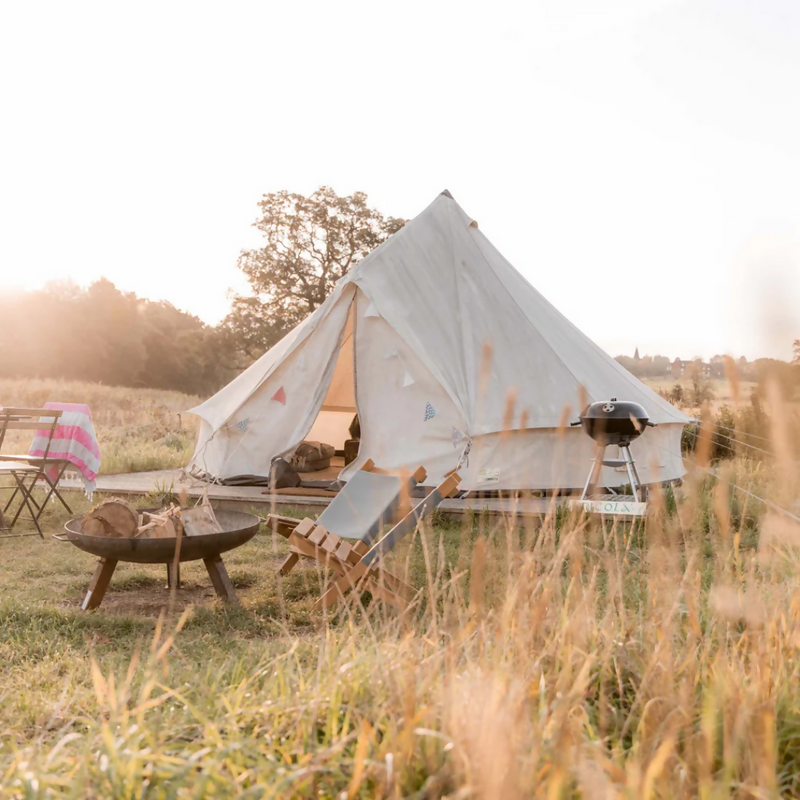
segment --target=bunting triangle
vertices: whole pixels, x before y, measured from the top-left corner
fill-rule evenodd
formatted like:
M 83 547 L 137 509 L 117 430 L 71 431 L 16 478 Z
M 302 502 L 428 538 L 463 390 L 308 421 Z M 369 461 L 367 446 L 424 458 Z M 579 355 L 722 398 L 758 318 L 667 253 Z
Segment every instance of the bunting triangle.
M 270 399 L 280 403 L 285 406 L 286 404 L 286 396 L 285 391 L 282 385 Z

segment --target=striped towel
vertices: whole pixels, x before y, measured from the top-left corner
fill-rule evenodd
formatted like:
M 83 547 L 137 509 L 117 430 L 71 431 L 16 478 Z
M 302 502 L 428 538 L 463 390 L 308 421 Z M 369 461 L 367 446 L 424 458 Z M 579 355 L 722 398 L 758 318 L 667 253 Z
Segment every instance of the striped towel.
M 90 411 L 87 405 L 52 402 L 44 403 L 44 408 L 63 411 L 58 426 L 55 430 L 48 454 L 48 458 L 66 460 L 75 466 L 82 476 L 87 497 L 91 498 L 95 488 L 95 482 L 101 459 L 100 452 Z M 30 456 L 44 457 L 49 431 L 37 430 L 29 451 Z M 47 470 L 48 477 L 54 481 L 58 476 L 58 470 L 54 467 Z

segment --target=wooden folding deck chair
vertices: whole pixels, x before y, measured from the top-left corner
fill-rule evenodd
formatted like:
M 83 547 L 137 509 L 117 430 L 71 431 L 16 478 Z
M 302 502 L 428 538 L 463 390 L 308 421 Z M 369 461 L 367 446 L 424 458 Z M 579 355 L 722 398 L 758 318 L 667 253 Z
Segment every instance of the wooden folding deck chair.
M 0 532 L 10 531 L 19 519 L 33 521 L 39 536 L 44 537 L 38 521 L 51 497 L 55 495 L 70 514 L 71 509 L 57 490 L 57 484 L 69 463 L 63 459 L 49 458 L 50 446 L 63 411 L 50 409 L 5 407 L 0 409 L 0 478 L 11 477 L 13 484 L 0 487 L 12 492 L 4 506 L 0 502 Z M 43 456 L 1 454 L 7 430 L 42 431 L 48 437 Z M 33 495 L 33 490 L 41 478 L 49 489 L 43 502 L 39 504 Z M 6 522 L 6 517 L 16 497 L 19 496 L 19 505 L 10 522 Z M 47 474 L 47 469 L 57 466 L 58 474 L 54 482 Z M 36 535 L 36 533 L 26 534 L 6 534 L 0 538 Z M 29 517 L 20 516 L 24 508 L 28 508 Z
M 413 509 L 409 498 L 411 489 L 427 477 L 422 467 L 405 480 L 375 468 L 371 461 L 355 474 L 316 522 L 308 518 L 301 520 L 274 515 L 268 518 L 268 525 L 289 540 L 291 553 L 280 569 L 281 574 L 288 574 L 302 555 L 312 558 L 329 567 L 340 576 L 317 603 L 329 608 L 350 588 L 359 583 L 374 595 L 397 606 L 404 607 L 413 596 L 414 590 L 381 566 L 381 560 L 407 533 L 411 531 L 447 497 L 455 493 L 461 479 L 454 471 Z M 386 534 L 375 543 L 376 538 L 393 518 L 397 521 Z

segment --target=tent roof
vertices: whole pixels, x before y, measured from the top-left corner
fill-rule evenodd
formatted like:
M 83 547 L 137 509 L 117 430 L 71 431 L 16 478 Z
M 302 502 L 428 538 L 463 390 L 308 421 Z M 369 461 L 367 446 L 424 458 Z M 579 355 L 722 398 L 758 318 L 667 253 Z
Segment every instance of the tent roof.
M 440 382 L 466 420 L 472 435 L 507 429 L 510 398 L 516 398 L 512 427 L 518 427 L 523 413 L 525 427 L 558 427 L 567 404 L 576 418 L 582 398 L 591 401 L 615 396 L 643 404 L 654 423 L 687 422 L 689 418 L 638 380 L 578 330 L 511 266 L 447 192 L 440 195 L 420 214 L 359 263 L 339 283 L 323 305 L 222 391 L 193 410 L 215 428 L 223 424 L 274 370 L 318 326 L 342 296 L 356 285 L 368 298 L 373 312 L 386 320 Z

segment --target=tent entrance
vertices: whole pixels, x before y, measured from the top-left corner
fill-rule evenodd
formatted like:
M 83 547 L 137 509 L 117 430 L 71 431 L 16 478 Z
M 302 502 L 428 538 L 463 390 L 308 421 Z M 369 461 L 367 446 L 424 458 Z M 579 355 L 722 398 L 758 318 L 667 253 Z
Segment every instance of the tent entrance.
M 307 440 L 317 441 L 332 445 L 338 451 L 343 451 L 346 440 L 351 438 L 349 428 L 357 411 L 355 395 L 355 330 L 354 315 L 356 302 L 351 302 L 340 349 L 336 357 L 336 363 L 329 387 L 319 413 L 306 437 Z

